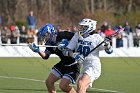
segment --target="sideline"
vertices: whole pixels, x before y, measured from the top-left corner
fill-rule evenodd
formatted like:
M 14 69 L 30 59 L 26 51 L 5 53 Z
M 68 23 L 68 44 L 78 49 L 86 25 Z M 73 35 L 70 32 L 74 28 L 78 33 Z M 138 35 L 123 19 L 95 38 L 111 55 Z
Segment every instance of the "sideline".
M 30 81 L 41 82 L 45 83 L 45 81 L 43 80 L 34 79 L 28 78 L 18 77 L 14 77 L 4 76 L 0 76 L 0 78 L 11 79 L 24 80 Z M 108 92 L 117 93 L 125 93 L 123 92 L 117 91 L 104 89 L 94 88 L 90 88 L 88 89 L 93 90 L 97 91 L 95 90 L 100 91 Z M 75 85 L 71 85 L 75 87 L 77 86 Z M 56 82 L 57 85 L 60 83 Z

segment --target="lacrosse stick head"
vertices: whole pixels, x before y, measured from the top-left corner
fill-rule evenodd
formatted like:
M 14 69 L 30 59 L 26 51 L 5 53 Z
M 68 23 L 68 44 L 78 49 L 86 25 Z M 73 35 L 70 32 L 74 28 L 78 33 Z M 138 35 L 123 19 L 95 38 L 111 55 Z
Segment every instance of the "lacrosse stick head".
M 97 21 L 90 19 L 87 18 L 83 19 L 83 20 L 79 22 L 79 26 L 80 26 L 79 32 L 81 36 L 88 35 L 96 29 L 96 27 Z
M 56 32 L 53 25 L 51 24 L 47 24 L 43 26 L 39 31 L 39 35 L 46 45 L 47 44 L 48 44 L 52 42 Z
M 114 33 L 109 37 L 114 37 L 118 35 L 118 34 L 123 32 L 124 30 L 124 28 L 117 26 L 115 27 L 114 28 L 115 33 Z

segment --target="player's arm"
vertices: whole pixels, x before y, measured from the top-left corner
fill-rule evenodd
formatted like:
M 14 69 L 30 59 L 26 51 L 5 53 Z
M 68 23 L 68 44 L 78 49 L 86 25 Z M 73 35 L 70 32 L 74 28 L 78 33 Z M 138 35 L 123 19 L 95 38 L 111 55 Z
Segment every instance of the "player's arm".
M 103 43 L 103 44 L 99 46 L 99 50 L 106 50 L 104 51 L 108 54 L 111 54 L 113 51 L 113 49 L 110 43 L 110 38 L 104 37 L 106 38 L 103 38 L 99 35 L 97 35 L 97 36 L 99 43 L 98 41 L 99 45 L 102 41 Z M 98 44 L 97 43 L 97 45 L 98 45 Z
M 80 53 L 74 52 L 75 47 L 77 46 L 78 38 L 79 37 L 77 32 L 76 34 L 75 32 L 75 34 L 70 41 L 69 44 L 65 42 L 61 42 L 58 46 L 58 49 L 61 49 L 61 51 L 62 51 L 64 56 L 69 56 L 75 59 L 78 63 L 82 63 L 84 60 L 83 54 L 82 56 Z M 62 44 L 61 45 L 61 43 L 62 43 Z M 67 44 L 69 45 L 66 45 Z M 60 47 L 61 48 L 59 48 L 59 47 Z
M 40 50 L 38 46 L 34 43 L 30 43 L 29 46 L 29 47 L 33 52 L 37 53 L 44 59 L 48 59 L 51 53 L 49 53 L 51 52 L 46 49 L 45 52 Z
M 76 32 L 75 34 L 70 41 L 69 43 L 68 40 L 64 39 L 58 44 L 58 49 L 62 51 L 65 57 L 66 56 L 72 56 L 73 50 L 75 49 L 77 41 L 78 37 L 77 39 L 78 35 L 77 37 L 78 34 Z

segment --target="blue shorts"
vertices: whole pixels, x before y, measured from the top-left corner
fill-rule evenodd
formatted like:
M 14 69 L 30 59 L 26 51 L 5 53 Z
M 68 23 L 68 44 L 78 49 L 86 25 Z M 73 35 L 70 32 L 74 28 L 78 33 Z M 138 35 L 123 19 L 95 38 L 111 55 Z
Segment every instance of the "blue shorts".
M 28 25 L 28 29 L 35 29 L 35 25 Z

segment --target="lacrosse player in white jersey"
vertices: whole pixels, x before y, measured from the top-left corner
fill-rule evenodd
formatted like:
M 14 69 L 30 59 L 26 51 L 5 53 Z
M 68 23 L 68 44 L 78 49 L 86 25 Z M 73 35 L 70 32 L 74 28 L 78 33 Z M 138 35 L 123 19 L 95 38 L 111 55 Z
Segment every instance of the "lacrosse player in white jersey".
M 112 48 L 108 39 L 107 39 L 104 41 L 104 37 L 103 39 L 99 34 L 95 33 L 96 26 L 97 22 L 95 20 L 87 19 L 88 18 L 84 19 L 80 22 L 79 21 L 79 26 L 81 26 L 78 32 L 77 31 L 71 40 L 68 45 L 65 49 L 60 48 L 63 47 L 63 44 L 58 45 L 58 47 L 62 50 L 64 55 L 67 56 L 73 56 L 71 57 L 75 58 L 76 62 L 72 64 L 71 65 L 75 64 L 77 61 L 77 63 L 81 63 L 83 66 L 82 71 L 81 71 L 77 86 L 77 93 L 86 93 L 86 91 L 88 87 L 92 87 L 92 84 L 94 80 L 98 79 L 101 74 L 101 65 L 99 56 L 99 52 L 100 50 L 104 50 L 107 52 L 105 53 L 111 54 L 113 52 Z M 100 44 L 103 40 L 104 42 L 103 44 L 102 44 L 92 52 L 90 54 L 90 51 Z M 76 50 L 77 51 L 73 53 L 72 50 Z

